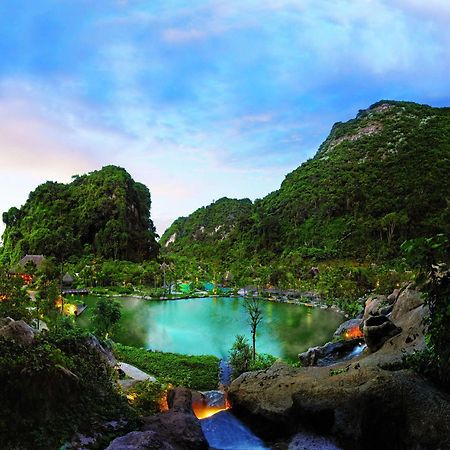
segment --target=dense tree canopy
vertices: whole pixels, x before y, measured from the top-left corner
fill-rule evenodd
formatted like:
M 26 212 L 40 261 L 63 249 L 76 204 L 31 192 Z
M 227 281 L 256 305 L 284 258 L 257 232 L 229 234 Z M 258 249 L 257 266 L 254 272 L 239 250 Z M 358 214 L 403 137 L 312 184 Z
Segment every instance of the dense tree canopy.
M 54 257 L 61 261 L 65 260 L 71 256 L 92 255 L 110 259 L 123 259 L 139 261 L 156 256 L 158 252 L 158 245 L 155 239 L 155 229 L 150 217 L 151 200 L 149 191 L 143 184 L 135 182 L 124 169 L 113 166 L 107 166 L 83 176 L 75 175 L 71 184 L 47 182 L 37 187 L 30 195 L 24 206 L 20 209 L 13 207 L 2 215 L 6 228 L 3 238 L 2 258 L 4 262 L 15 263 L 26 254 L 43 254 Z
M 313 259 L 348 258 L 382 260 L 398 255 L 400 244 L 407 239 L 431 236 L 439 233 L 450 234 L 450 209 L 448 193 L 450 186 L 450 108 L 437 108 L 406 102 L 381 101 L 360 112 L 355 119 L 334 125 L 330 134 L 314 157 L 286 176 L 280 188 L 253 204 L 246 200 L 223 199 L 174 222 L 161 239 L 163 249 L 171 254 L 200 255 L 204 259 L 220 261 L 224 267 L 239 260 L 266 264 L 294 258 Z M 231 211 L 228 217 L 221 212 Z

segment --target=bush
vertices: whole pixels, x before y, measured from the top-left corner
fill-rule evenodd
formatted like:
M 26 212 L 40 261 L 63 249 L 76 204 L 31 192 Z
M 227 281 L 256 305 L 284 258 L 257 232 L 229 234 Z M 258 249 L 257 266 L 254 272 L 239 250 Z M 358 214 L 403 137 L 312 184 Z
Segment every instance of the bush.
M 219 359 L 214 356 L 203 355 L 199 356 L 184 355 L 172 353 L 166 353 L 125 346 L 120 344 L 114 344 L 114 353 L 119 360 L 133 365 L 154 376 L 162 383 L 169 383 L 175 386 L 182 386 L 196 390 L 209 390 L 216 389 L 219 381 Z
M 250 370 L 250 366 L 252 361 L 252 351 L 251 347 L 246 338 L 242 335 L 237 335 L 229 354 L 229 362 L 232 369 L 232 374 L 233 378 L 237 377 L 241 374 L 245 372 Z
M 98 422 L 125 417 L 131 418 L 133 413 L 114 387 L 112 369 L 105 363 L 99 353 L 88 345 L 88 336 L 78 330 L 70 330 L 60 327 L 57 331 L 41 334 L 32 345 L 20 345 L 10 340 L 0 339 L 0 383 L 2 387 L 2 406 L 0 410 L 0 448 L 24 448 L 43 449 L 56 448 L 77 431 L 89 433 Z
M 143 381 L 138 383 L 132 388 L 132 392 L 126 393 L 130 404 L 137 413 L 143 416 L 147 416 L 161 412 L 166 397 L 168 385 L 159 382 Z

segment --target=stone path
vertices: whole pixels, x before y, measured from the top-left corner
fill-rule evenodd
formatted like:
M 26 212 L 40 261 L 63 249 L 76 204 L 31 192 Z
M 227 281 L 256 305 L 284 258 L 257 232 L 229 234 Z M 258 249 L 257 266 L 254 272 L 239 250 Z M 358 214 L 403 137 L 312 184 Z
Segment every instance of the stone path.
M 139 381 L 143 381 L 147 380 L 152 382 L 156 382 L 156 378 L 144 372 L 136 367 L 126 363 L 120 361 L 119 366 L 120 368 L 126 375 L 134 380 Z

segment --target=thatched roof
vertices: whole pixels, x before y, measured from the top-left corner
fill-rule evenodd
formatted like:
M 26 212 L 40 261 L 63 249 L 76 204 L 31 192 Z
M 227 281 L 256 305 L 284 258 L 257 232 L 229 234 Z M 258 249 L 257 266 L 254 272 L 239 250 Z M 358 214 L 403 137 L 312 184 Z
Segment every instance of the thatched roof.
M 62 282 L 65 284 L 71 284 L 73 281 L 74 280 L 72 276 L 67 272 L 64 276 L 63 275 Z
M 26 255 L 20 260 L 18 264 L 22 267 L 24 267 L 27 263 L 31 261 L 37 268 L 40 266 L 45 259 L 46 258 L 42 255 Z

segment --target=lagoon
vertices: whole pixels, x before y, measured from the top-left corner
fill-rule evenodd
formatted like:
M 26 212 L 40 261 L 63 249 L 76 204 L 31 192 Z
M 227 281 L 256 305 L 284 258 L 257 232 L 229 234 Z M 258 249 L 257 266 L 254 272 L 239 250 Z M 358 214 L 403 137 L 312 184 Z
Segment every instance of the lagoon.
M 122 317 L 113 339 L 123 344 L 167 352 L 198 355 L 209 354 L 221 357 L 227 356 L 237 334 L 244 334 L 251 341 L 250 329 L 244 305 L 244 299 L 240 297 L 216 297 L 163 301 L 147 300 L 131 297 L 123 297 L 118 299 L 122 306 Z M 334 311 L 300 305 L 261 300 L 263 319 L 258 328 L 256 345 L 258 353 L 268 353 L 280 358 L 297 360 L 297 354 L 313 346 L 324 344 L 331 339 L 334 331 L 344 319 L 342 315 Z M 81 298 L 88 306 L 87 311 L 76 320 L 82 327 L 89 327 L 93 308 L 98 297 L 89 296 Z

